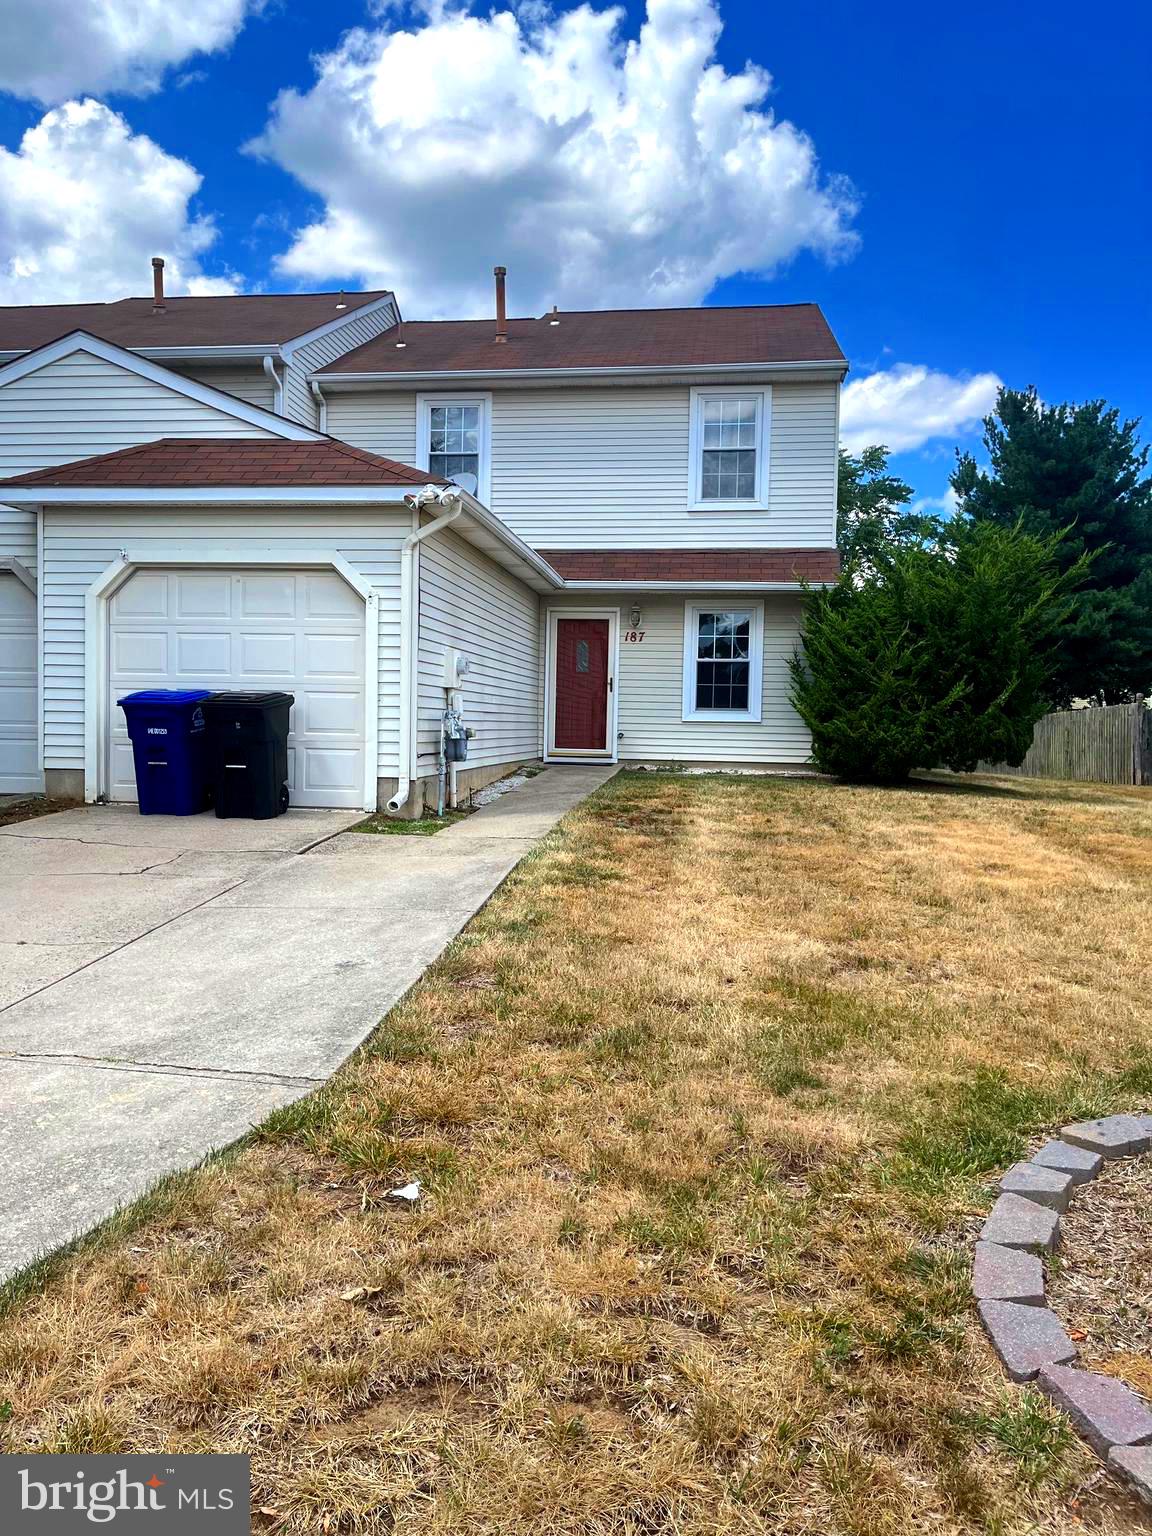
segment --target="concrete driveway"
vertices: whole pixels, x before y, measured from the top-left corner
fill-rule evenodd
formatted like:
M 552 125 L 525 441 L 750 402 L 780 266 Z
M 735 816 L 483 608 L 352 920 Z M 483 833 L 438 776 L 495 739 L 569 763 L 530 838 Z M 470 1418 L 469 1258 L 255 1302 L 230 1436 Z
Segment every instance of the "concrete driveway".
M 368 835 L 347 831 L 363 814 L 299 809 L 267 823 L 141 816 L 131 807 L 96 807 L 59 813 L 0 829 L 0 1157 L 6 1173 L 0 1191 L 0 1278 L 95 1223 L 169 1173 L 236 1139 L 273 1109 L 313 1090 L 347 1057 L 515 866 L 564 813 L 611 776 L 612 768 L 554 768 L 433 838 Z

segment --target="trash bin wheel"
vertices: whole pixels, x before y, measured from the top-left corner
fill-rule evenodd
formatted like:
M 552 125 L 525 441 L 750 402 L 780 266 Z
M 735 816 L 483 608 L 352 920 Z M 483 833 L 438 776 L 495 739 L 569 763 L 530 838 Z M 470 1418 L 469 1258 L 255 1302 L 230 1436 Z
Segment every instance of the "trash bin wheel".
M 282 785 L 280 792 L 279 804 L 281 813 L 286 812 L 289 807 L 289 788 L 286 783 Z

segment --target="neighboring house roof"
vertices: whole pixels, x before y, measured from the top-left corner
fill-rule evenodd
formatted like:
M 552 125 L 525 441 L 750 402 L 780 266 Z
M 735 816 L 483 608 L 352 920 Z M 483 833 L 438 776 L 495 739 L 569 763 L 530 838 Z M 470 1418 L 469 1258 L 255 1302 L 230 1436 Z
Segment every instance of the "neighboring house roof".
M 801 362 L 847 364 L 818 305 L 797 305 L 565 312 L 539 318 L 509 320 L 507 342 L 497 342 L 495 320 L 404 322 L 347 353 L 318 372 L 318 378 L 370 373 L 505 372 L 517 370 L 607 368 L 680 368 Z
M 388 289 L 370 292 L 166 297 L 164 313 L 154 313 L 152 298 L 128 298 L 113 302 L 92 304 L 0 307 L 0 353 L 32 350 L 75 330 L 83 330 L 127 348 L 279 345 L 389 296 Z
M 834 582 L 839 574 L 839 555 L 836 549 L 770 549 L 561 550 L 545 549 L 538 551 L 567 582 L 739 582 L 758 583 Z
M 447 484 L 431 474 L 331 439 L 303 442 L 244 439 L 167 438 L 0 481 L 2 487 L 162 489 L 196 489 L 214 487 L 318 487 Z

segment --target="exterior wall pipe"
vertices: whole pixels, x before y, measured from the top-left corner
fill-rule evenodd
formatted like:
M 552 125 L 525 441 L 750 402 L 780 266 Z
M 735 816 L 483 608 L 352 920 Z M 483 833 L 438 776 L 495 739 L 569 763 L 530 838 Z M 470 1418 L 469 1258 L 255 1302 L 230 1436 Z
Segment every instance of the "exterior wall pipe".
M 456 520 L 463 511 L 462 496 L 457 486 L 429 486 L 407 500 L 413 510 L 413 530 L 401 547 L 400 684 L 399 755 L 397 791 L 385 807 L 391 814 L 399 813 L 407 803 L 415 776 L 418 639 L 418 556 L 420 544 Z M 430 504 L 446 509 L 430 523 L 421 528 L 419 522 L 421 508 Z
M 314 378 L 310 383 L 311 392 L 317 404 L 318 418 L 318 430 L 327 434 L 328 409 L 326 398 L 321 387 Z
M 273 412 L 278 415 L 284 415 L 284 393 L 282 376 L 277 371 L 274 357 L 270 354 L 266 354 L 263 358 L 263 370 L 273 385 L 274 393 Z

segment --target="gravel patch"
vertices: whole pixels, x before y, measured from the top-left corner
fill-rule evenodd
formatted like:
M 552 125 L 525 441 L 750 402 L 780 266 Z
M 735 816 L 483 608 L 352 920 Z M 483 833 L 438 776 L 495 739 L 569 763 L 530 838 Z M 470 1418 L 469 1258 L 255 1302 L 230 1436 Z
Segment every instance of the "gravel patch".
M 1062 1224 L 1060 1256 L 1049 1266 L 1048 1303 L 1079 1345 L 1083 1367 L 1123 1379 L 1144 1395 L 1152 1398 L 1152 1157 L 1109 1163 L 1097 1179 L 1081 1186 Z

